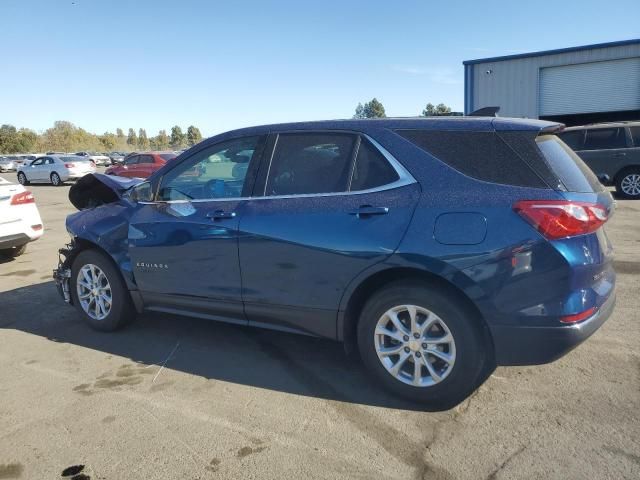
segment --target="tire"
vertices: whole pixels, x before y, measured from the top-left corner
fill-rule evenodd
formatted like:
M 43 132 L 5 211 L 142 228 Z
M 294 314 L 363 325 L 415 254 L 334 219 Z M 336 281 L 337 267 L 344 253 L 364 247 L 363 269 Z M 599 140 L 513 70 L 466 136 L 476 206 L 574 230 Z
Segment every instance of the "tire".
M 64 183 L 59 175 L 55 172 L 53 172 L 52 174 L 51 172 L 50 178 L 52 185 L 56 186 L 60 186 Z
M 17 175 L 18 182 L 22 185 L 29 185 L 29 181 L 28 181 L 26 176 L 23 172 L 19 172 Z
M 445 409 L 455 406 L 475 390 L 478 379 L 483 370 L 487 355 L 482 333 L 481 320 L 456 297 L 441 287 L 417 283 L 398 282 L 390 285 L 375 293 L 366 303 L 359 318 L 357 333 L 360 355 L 367 369 L 377 383 L 392 393 L 435 409 Z M 417 306 L 416 324 L 424 326 L 432 319 L 431 326 L 417 340 L 410 331 L 400 334 L 401 341 L 396 341 L 385 335 L 380 335 L 379 322 L 385 323 L 384 327 L 395 334 L 401 331 L 396 328 L 387 313 L 394 310 L 405 329 L 409 326 L 410 310 L 400 306 Z M 379 356 L 377 350 L 381 347 L 398 350 L 398 355 Z M 387 369 L 395 367 L 402 357 L 407 357 L 396 376 Z M 453 338 L 453 342 L 439 344 L 431 342 L 437 337 L 444 340 L 448 334 Z M 419 366 L 419 385 L 414 385 L 416 360 Z M 451 365 L 442 359 L 442 354 L 451 360 Z M 425 359 L 431 364 L 431 368 L 426 368 Z M 431 352 L 438 349 L 438 356 Z
M 628 199 L 640 199 L 640 168 L 634 168 L 632 169 L 627 169 L 617 176 L 616 185 L 616 192 L 620 197 Z
M 121 275 L 110 258 L 96 250 L 84 250 L 73 260 L 71 275 L 70 287 L 73 304 L 92 328 L 102 331 L 115 331 L 133 320 L 136 314 L 131 298 Z M 79 278 L 83 279 L 83 283 L 87 283 L 83 273 L 84 266 L 95 273 L 94 278 L 100 278 L 98 284 L 104 288 L 105 282 L 103 278 L 99 277 L 98 270 L 104 275 L 111 295 L 111 303 L 109 307 L 102 297 L 102 303 L 103 309 L 95 306 L 97 302 L 92 297 L 80 299 L 80 291 L 84 295 L 90 290 L 82 285 L 79 289 Z M 102 290 L 103 294 L 107 296 L 107 290 Z M 99 313 L 96 316 L 96 307 Z
M 8 257 L 12 257 L 14 258 L 22 255 L 26 252 L 27 248 L 27 244 L 23 244 L 23 245 L 11 248 L 4 249 L 0 249 L 0 254 L 5 256 Z

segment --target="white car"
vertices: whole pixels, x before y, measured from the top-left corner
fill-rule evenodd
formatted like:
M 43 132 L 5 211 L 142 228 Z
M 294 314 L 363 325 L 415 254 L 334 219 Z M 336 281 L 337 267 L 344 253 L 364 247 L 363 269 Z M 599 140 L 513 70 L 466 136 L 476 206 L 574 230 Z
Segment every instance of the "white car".
M 27 244 L 41 237 L 44 231 L 43 224 L 32 193 L 28 191 L 21 185 L 12 183 L 0 178 L 0 254 L 13 257 L 19 256 L 25 252 Z
M 47 155 L 49 156 L 40 157 L 27 165 L 19 166 L 17 170 L 17 177 L 20 184 L 25 185 L 32 183 L 50 183 L 56 186 L 62 185 L 65 181 L 78 179 L 89 173 L 96 173 L 96 167 L 92 160 L 83 157 L 71 156 L 59 156 Z
M 78 152 L 74 155 L 90 159 L 97 165 L 111 165 L 111 159 L 107 156 L 90 152 Z

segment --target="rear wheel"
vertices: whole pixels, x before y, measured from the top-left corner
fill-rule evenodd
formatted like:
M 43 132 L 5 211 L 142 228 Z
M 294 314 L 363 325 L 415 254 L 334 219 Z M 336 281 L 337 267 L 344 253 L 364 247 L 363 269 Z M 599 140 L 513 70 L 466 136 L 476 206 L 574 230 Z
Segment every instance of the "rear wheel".
M 50 175 L 51 183 L 55 186 L 59 186 L 63 183 L 59 175 L 55 172 L 54 172 Z
M 631 199 L 640 199 L 640 169 L 631 169 L 625 171 L 619 175 L 616 184 L 616 191 L 621 197 Z
M 17 176 L 18 182 L 22 185 L 28 185 L 29 183 L 26 176 L 23 172 L 19 172 Z
M 71 283 L 71 293 L 74 305 L 79 311 L 92 328 L 103 331 L 114 331 L 134 319 L 136 313 L 124 281 L 112 261 L 104 254 L 95 250 L 85 250 L 78 255 L 72 264 Z
M 16 257 L 20 256 L 25 253 L 27 248 L 27 244 L 7 249 L 0 249 L 0 254 L 9 257 Z
M 475 314 L 462 306 L 460 301 L 442 288 L 416 284 L 398 283 L 389 286 L 378 292 L 368 301 L 362 311 L 358 325 L 358 346 L 364 363 L 377 382 L 394 393 L 435 408 L 449 408 L 460 402 L 473 391 L 484 365 L 486 355 L 479 320 Z

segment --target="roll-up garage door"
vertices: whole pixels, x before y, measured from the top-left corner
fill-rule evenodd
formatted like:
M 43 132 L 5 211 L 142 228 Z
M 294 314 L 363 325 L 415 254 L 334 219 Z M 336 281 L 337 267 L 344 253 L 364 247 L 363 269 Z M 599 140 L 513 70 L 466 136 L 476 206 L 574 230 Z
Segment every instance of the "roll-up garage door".
M 632 110 L 640 109 L 640 57 L 633 58 L 540 68 L 540 116 Z

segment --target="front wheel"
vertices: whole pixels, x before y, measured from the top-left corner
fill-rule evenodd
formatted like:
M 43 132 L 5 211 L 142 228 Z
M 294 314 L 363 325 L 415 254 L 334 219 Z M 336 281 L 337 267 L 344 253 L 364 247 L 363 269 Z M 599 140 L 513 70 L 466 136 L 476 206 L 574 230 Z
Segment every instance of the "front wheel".
M 620 175 L 616 183 L 616 190 L 618 194 L 624 198 L 633 199 L 640 199 L 640 169 L 635 169 L 631 170 L 628 170 Z
M 53 172 L 50 177 L 51 181 L 51 183 L 55 186 L 59 186 L 63 183 L 59 175 L 55 172 Z
M 363 362 L 376 381 L 388 390 L 403 397 L 436 408 L 450 408 L 466 398 L 475 388 L 486 358 L 480 321 L 475 314 L 462 306 L 458 298 L 441 288 L 415 284 L 399 283 L 380 290 L 368 301 L 362 311 L 358 325 L 358 345 Z
M 96 250 L 84 250 L 73 261 L 71 276 L 71 293 L 74 305 L 92 328 L 103 331 L 114 331 L 134 319 L 136 313 L 129 293 L 122 277 L 111 260 L 104 254 Z
M 18 182 L 22 185 L 28 185 L 29 183 L 26 176 L 23 172 L 19 172 L 17 176 Z

